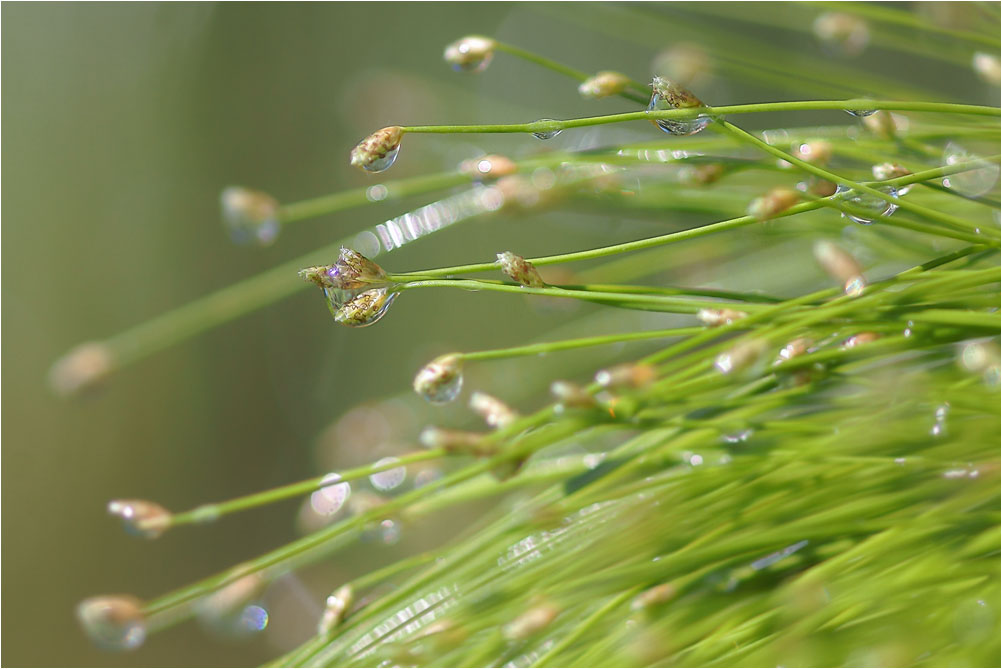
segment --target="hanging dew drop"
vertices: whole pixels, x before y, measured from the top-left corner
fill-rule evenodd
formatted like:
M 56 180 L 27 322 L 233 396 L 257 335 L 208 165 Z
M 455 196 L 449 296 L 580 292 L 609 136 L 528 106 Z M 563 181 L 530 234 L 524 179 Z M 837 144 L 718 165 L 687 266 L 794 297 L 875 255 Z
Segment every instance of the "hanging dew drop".
M 684 109 L 703 106 L 703 103 L 688 90 L 660 77 L 655 77 L 652 83 L 652 96 L 647 108 L 647 112 Z M 665 132 L 672 135 L 683 136 L 693 135 L 703 130 L 710 122 L 710 117 L 706 115 L 701 115 L 693 119 L 678 120 L 670 119 L 653 119 L 654 123 Z
M 561 134 L 562 130 L 556 129 L 557 130 L 534 132 L 532 133 L 535 138 L 542 140 L 548 140 L 553 138 Z M 555 119 L 540 119 L 536 121 L 537 123 L 544 122 L 555 122 Z
M 853 194 L 847 196 L 844 201 L 858 210 L 872 212 L 872 216 L 890 216 L 898 209 L 897 205 L 867 193 Z M 874 219 L 863 213 L 855 213 L 843 212 L 842 216 L 856 223 L 863 225 L 871 225 Z M 898 197 L 899 193 L 897 189 L 892 186 L 883 186 L 876 189 L 894 197 Z M 839 185 L 838 193 L 848 193 L 852 190 Z
M 363 165 L 363 169 L 372 173 L 380 173 L 390 168 L 394 163 L 399 152 L 399 145 L 388 150 L 382 157 L 376 158 L 370 162 Z

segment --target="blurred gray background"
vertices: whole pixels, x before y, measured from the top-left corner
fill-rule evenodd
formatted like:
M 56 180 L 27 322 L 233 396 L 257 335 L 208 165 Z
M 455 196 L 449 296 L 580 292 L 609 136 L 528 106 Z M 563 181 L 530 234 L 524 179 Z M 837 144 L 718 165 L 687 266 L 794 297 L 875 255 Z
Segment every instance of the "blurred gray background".
M 239 643 L 216 638 L 190 622 L 150 638 L 136 654 L 116 655 L 95 650 L 75 624 L 73 606 L 88 595 L 125 592 L 149 599 L 295 539 L 296 501 L 236 515 L 214 525 L 177 529 L 153 543 L 126 536 L 104 508 L 110 498 L 146 497 L 177 511 L 313 476 L 331 465 L 314 448 L 330 423 L 357 403 L 406 390 L 417 367 L 441 352 L 516 345 L 567 320 L 564 312 L 542 313 L 506 296 L 418 291 L 402 296 L 381 324 L 361 331 L 335 327 L 318 292 L 311 289 L 120 371 L 98 395 L 70 402 L 52 396 L 44 380 L 51 362 L 80 341 L 104 338 L 230 283 L 425 203 L 429 198 L 377 205 L 294 225 L 269 249 L 233 247 L 218 221 L 218 193 L 231 183 L 264 189 L 286 203 L 379 180 L 347 167 L 348 150 L 362 137 L 385 124 L 513 122 L 623 111 L 624 103 L 609 100 L 583 105 L 572 82 L 502 55 L 480 76 L 454 74 L 440 59 L 444 45 L 467 33 L 485 33 L 566 61 L 582 70 L 617 69 L 645 79 L 657 50 L 693 34 L 622 34 L 608 16 L 628 16 L 629 6 L 480 3 L 3 4 L 3 125 L 3 658 L 3 665 L 241 665 L 261 663 L 308 636 L 323 595 L 359 569 L 440 542 L 434 528 L 405 532 L 399 544 L 352 550 L 288 585 L 265 634 Z M 507 247 L 532 256 L 652 235 L 663 229 L 650 220 L 583 212 L 561 212 L 472 223 L 387 256 L 383 265 L 401 271 L 489 259 Z M 486 151 L 528 156 L 544 146 L 525 136 L 409 136 L 389 179 L 442 170 Z M 700 93 L 708 100 L 738 102 L 800 96 L 720 75 Z M 563 134 L 546 149 L 656 138 L 648 127 Z M 346 466 L 373 461 L 370 453 L 342 454 Z M 962 91 L 973 86 L 973 76 L 943 84 Z M 843 116 L 814 115 L 815 124 Z M 701 40 L 712 51 L 716 36 Z M 940 73 L 932 63 L 922 76 Z

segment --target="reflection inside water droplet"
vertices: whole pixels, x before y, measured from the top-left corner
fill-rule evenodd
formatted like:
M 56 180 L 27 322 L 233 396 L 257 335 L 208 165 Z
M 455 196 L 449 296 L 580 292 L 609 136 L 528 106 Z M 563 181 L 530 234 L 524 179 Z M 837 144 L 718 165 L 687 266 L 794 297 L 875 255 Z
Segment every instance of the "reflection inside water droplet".
M 369 172 L 376 173 L 382 172 L 388 169 L 394 164 L 399 152 L 399 144 L 386 152 L 383 156 L 364 163 L 362 165 L 363 169 Z
M 858 194 L 843 186 L 838 186 L 837 193 L 848 193 L 844 199 L 846 203 L 856 208 L 872 212 L 872 216 L 890 216 L 898 209 L 897 205 L 886 201 L 876 196 L 865 193 Z M 869 217 L 864 213 L 854 213 L 842 212 L 843 216 L 856 223 L 863 225 L 871 225 L 874 219 Z M 876 189 L 893 197 L 898 197 L 899 193 L 894 186 L 881 186 Z
M 532 133 L 535 138 L 542 140 L 548 140 L 553 138 L 559 135 L 563 131 L 559 129 L 555 129 L 557 130 L 534 132 Z M 537 120 L 537 122 L 555 122 L 555 120 L 546 118 Z

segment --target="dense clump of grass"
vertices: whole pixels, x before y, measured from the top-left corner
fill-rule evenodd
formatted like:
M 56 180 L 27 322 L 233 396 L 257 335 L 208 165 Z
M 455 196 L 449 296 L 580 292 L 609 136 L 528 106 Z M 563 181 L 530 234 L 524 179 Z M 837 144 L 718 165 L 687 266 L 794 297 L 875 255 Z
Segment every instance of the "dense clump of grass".
M 542 139 L 588 126 L 652 120 L 657 138 L 648 142 L 517 158 L 481 157 L 455 171 L 400 180 L 284 206 L 263 193 L 229 190 L 223 204 L 239 238 L 272 241 L 279 225 L 380 201 L 423 194 L 431 204 L 225 289 L 117 336 L 81 348 L 54 369 L 56 387 L 70 391 L 178 341 L 266 305 L 304 286 L 297 274 L 320 287 L 336 321 L 371 326 L 417 289 L 491 291 L 604 306 L 538 342 L 513 341 L 511 348 L 454 352 L 432 362 L 414 382 L 417 392 L 438 403 L 455 399 L 467 366 L 520 364 L 521 383 L 505 386 L 505 402 L 536 407 L 524 415 L 481 393 L 472 405 L 492 429 L 471 431 L 476 414 L 419 409 L 427 422 L 453 421 L 420 433 L 426 448 L 386 461 L 179 513 L 119 501 L 112 511 L 145 536 L 296 496 L 346 493 L 343 484 L 420 463 L 441 462 L 445 475 L 406 492 L 387 493 L 303 538 L 213 577 L 150 601 L 90 600 L 80 611 L 89 633 L 109 646 L 132 647 L 147 633 L 188 616 L 243 616 L 269 580 L 348 546 L 376 528 L 421 522 L 475 502 L 494 499 L 494 509 L 446 544 L 364 575 L 333 594 L 316 637 L 274 662 L 290 666 L 994 665 L 999 661 L 999 335 L 998 108 L 957 103 L 833 60 L 789 68 L 782 51 L 765 49 L 717 56 L 750 78 L 838 98 L 710 107 L 677 83 L 655 81 L 651 110 L 508 125 L 393 126 L 374 133 L 352 153 L 352 164 L 383 172 L 414 135 L 489 132 L 534 134 Z M 498 212 L 560 209 L 616 210 L 640 217 L 682 213 L 714 220 L 634 241 L 528 259 L 502 248 L 496 261 L 402 272 L 370 261 L 401 246 Z M 903 10 L 851 5 L 813 26 L 831 49 L 856 49 L 863 30 L 879 30 L 888 49 L 912 50 L 902 31 L 926 30 L 951 46 L 926 55 L 957 64 L 959 51 L 998 42 L 976 30 L 938 28 Z M 445 57 L 462 70 L 480 71 L 495 57 L 517 56 L 576 82 L 585 97 L 614 96 L 646 104 L 649 88 L 622 73 L 590 74 L 487 36 L 449 46 Z M 865 120 L 749 134 L 734 120 L 746 114 L 840 109 Z M 522 358 L 581 349 L 595 351 L 594 364 L 555 371 Z M 664 281 L 665 269 L 696 262 L 721 276 L 711 287 Z M 628 362 L 604 351 L 626 341 L 639 348 Z M 708 6 L 683 17 L 699 27 Z M 886 99 L 859 97 L 866 89 L 887 91 Z

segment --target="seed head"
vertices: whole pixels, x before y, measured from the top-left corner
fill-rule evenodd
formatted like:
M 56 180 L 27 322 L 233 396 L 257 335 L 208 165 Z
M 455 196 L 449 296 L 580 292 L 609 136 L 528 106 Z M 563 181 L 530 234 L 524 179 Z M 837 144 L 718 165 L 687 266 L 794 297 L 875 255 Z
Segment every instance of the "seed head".
M 481 392 L 474 392 L 470 399 L 469 405 L 472 410 L 483 418 L 490 427 L 497 428 L 502 428 L 510 424 L 519 418 L 519 414 L 495 397 Z
M 813 25 L 813 31 L 815 35 L 822 43 L 843 56 L 856 56 L 860 54 L 866 49 L 870 37 L 867 23 L 862 19 L 850 14 L 836 12 L 832 12 L 818 16 Z
M 139 647 L 146 638 L 146 621 L 142 609 L 142 601 L 131 595 L 113 595 L 90 598 L 80 603 L 76 608 L 77 617 L 87 636 L 98 646 L 107 650 L 131 650 Z
M 207 597 L 199 601 L 196 607 L 196 616 L 204 623 L 211 625 L 225 624 L 226 620 L 231 620 L 242 613 L 245 607 L 260 597 L 268 583 L 261 572 L 250 572 L 217 590 Z M 235 571 L 245 569 L 244 564 L 234 568 Z
M 794 156 L 806 162 L 817 165 L 824 165 L 828 163 L 832 156 L 832 146 L 829 141 L 821 140 L 813 140 L 808 142 L 804 142 L 799 145 L 794 152 Z
M 892 138 L 907 127 L 907 119 L 885 110 L 880 110 L 875 113 L 863 119 L 863 124 L 865 128 L 879 137 L 887 139 Z
M 488 37 L 474 35 L 462 38 L 448 45 L 444 52 L 444 58 L 452 67 L 455 71 L 462 72 L 478 73 L 483 71 L 490 63 L 493 57 L 496 46 L 496 41 Z
M 766 346 L 764 341 L 756 339 L 739 343 L 729 350 L 716 358 L 715 367 L 721 373 L 726 375 L 738 373 L 753 367 L 761 358 Z
M 900 165 L 892 163 L 884 163 L 872 166 L 872 171 L 874 178 L 881 181 L 898 178 L 912 174 L 910 170 Z
M 396 297 L 396 293 L 390 293 L 385 287 L 362 292 L 349 299 L 341 306 L 335 310 L 334 317 L 336 322 L 351 327 L 365 327 L 373 324 L 382 318 Z
M 453 353 L 441 356 L 433 360 L 422 368 L 414 378 L 413 387 L 416 393 L 432 404 L 445 404 L 455 399 L 461 390 L 463 381 L 463 360 L 461 355 Z
M 531 637 L 551 624 L 561 612 L 551 604 L 541 604 L 530 609 L 504 627 L 504 636 L 510 640 L 523 640 Z
M 814 342 L 810 338 L 800 337 L 786 344 L 780 351 L 777 358 L 773 364 L 779 364 L 786 361 L 807 353 Z
M 724 166 L 719 163 L 708 163 L 699 165 L 686 165 L 680 169 L 678 175 L 679 181 L 687 185 L 696 186 L 708 185 L 717 181 L 725 172 Z
M 652 64 L 652 70 L 669 79 L 687 85 L 695 83 L 712 72 L 712 64 L 709 56 L 703 47 L 698 44 L 682 42 L 675 45 L 657 55 Z
M 735 321 L 747 317 L 747 313 L 740 311 L 725 308 L 723 309 L 701 309 L 697 314 L 697 318 L 705 324 L 712 327 L 730 324 Z
M 344 291 L 361 290 L 384 286 L 388 284 L 385 271 L 376 263 L 350 248 L 341 247 L 338 260 L 332 265 L 311 267 L 301 270 L 298 275 L 306 281 L 313 283 L 322 289 L 330 289 Z
M 652 81 L 651 87 L 654 95 L 659 97 L 669 108 L 676 109 L 683 109 L 700 107 L 705 106 L 702 101 L 698 98 L 690 91 L 681 85 L 659 76 L 655 76 Z
M 567 381 L 557 380 L 552 383 L 550 387 L 551 393 L 558 402 L 558 409 L 561 411 L 572 408 L 591 408 L 596 406 L 596 399 L 584 389 L 576 384 Z
M 747 213 L 760 221 L 768 220 L 796 204 L 800 200 L 798 192 L 785 188 L 774 188 L 764 196 L 755 199 L 749 204 Z
M 846 339 L 842 344 L 841 349 L 847 349 L 854 348 L 865 344 L 873 342 L 880 338 L 879 334 L 872 332 L 861 332 Z
M 535 267 L 523 257 L 507 251 L 497 254 L 497 258 L 503 272 L 510 278 L 524 286 L 531 287 L 544 287 L 545 284 Z
M 631 609 L 636 611 L 648 609 L 657 605 L 665 603 L 676 597 L 677 589 L 673 584 L 668 583 L 664 583 L 648 589 L 642 592 L 634 598 L 631 604 Z
M 376 131 L 357 144 L 352 150 L 350 156 L 350 164 L 372 172 L 381 172 L 388 168 L 395 159 L 403 133 L 402 128 L 398 126 L 389 126 Z
M 318 635 L 328 635 L 343 621 L 353 601 L 353 588 L 349 585 L 344 585 L 329 596 L 327 598 L 324 612 L 318 624 Z
M 235 186 L 224 188 L 220 196 L 220 202 L 223 220 L 234 242 L 244 244 L 253 242 L 262 245 L 268 245 L 275 241 L 280 229 L 280 222 L 278 218 L 279 202 L 268 193 Z
M 999 58 L 990 54 L 982 52 L 976 52 L 972 58 L 972 67 L 980 78 L 985 82 L 996 87 L 1000 85 L 1000 78 L 1002 78 L 1002 69 Z
M 131 534 L 151 539 L 157 538 L 170 526 L 171 518 L 170 512 L 160 505 L 156 503 L 144 500 L 114 500 L 108 503 L 108 512 L 121 518 L 126 530 Z
M 484 434 L 479 433 L 445 429 L 433 426 L 427 426 L 419 435 L 419 442 L 428 449 L 443 449 L 447 452 L 472 455 L 487 455 L 491 453 L 491 449 L 484 444 Z
M 114 368 L 114 359 L 112 353 L 105 344 L 98 342 L 87 342 L 76 347 L 53 364 L 48 375 L 49 385 L 55 393 L 61 396 L 70 396 L 94 387 L 106 378 Z
M 626 75 L 612 71 L 602 71 L 581 83 L 578 88 L 579 93 L 585 98 L 598 99 L 618 94 L 624 90 L 629 83 L 629 79 Z
M 650 365 L 644 364 L 627 363 L 596 372 L 595 381 L 600 385 L 606 388 L 643 388 L 656 381 L 657 375 L 655 368 Z
M 834 279 L 843 285 L 847 295 L 858 296 L 865 289 L 866 283 L 861 266 L 853 256 L 843 249 L 828 240 L 820 240 L 814 244 L 814 255 L 820 266 Z

